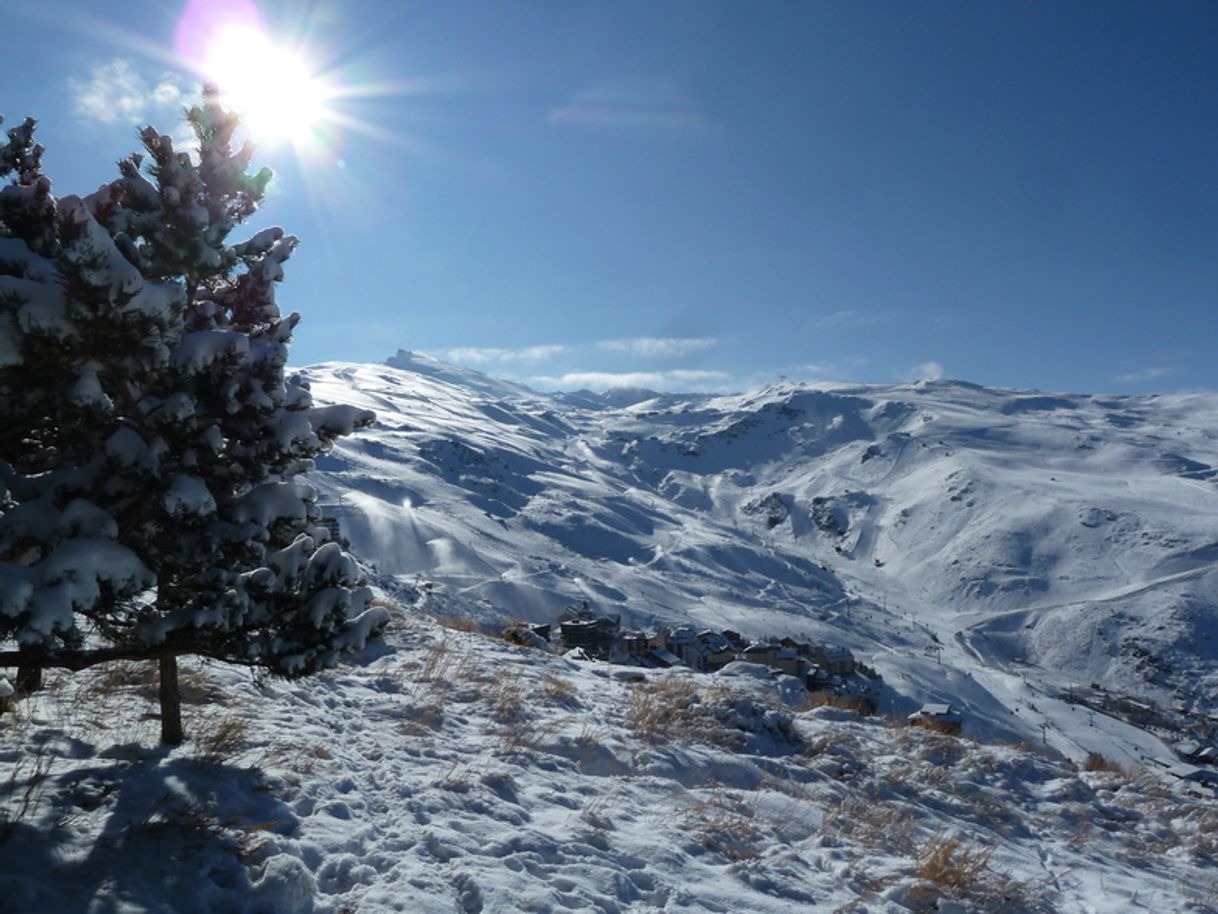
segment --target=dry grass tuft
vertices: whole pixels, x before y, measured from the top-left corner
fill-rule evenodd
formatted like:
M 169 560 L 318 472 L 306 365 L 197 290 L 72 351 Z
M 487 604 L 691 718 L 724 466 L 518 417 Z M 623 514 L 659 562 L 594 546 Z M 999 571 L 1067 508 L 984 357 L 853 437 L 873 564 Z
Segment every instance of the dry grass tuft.
M 1087 754 L 1082 765 L 1082 770 L 1089 772 L 1108 772 L 1120 774 L 1126 774 L 1125 769 L 1117 762 L 1096 751 L 1092 751 Z
M 956 895 L 968 896 L 981 889 L 986 877 L 988 865 L 995 848 L 978 846 L 953 835 L 937 832 L 929 838 L 917 857 L 916 876 Z
M 451 638 L 440 638 L 432 642 L 424 655 L 416 677 L 418 682 L 434 683 L 438 686 L 467 684 L 472 680 L 478 678 L 475 674 L 479 668 L 479 659 L 476 651 L 457 647 Z M 404 673 L 409 668 L 403 668 Z
M 550 644 L 532 630 L 531 623 L 519 618 L 513 618 L 501 622 L 489 633 L 511 644 L 545 650 L 549 650 Z
M 657 741 L 684 735 L 694 723 L 705 723 L 705 709 L 698 706 L 696 685 L 689 676 L 667 676 L 637 683 L 632 686 L 626 715 L 627 723 L 638 736 Z
M 478 624 L 473 620 L 467 617 L 450 615 L 436 617 L 436 622 L 444 628 L 467 633 L 474 633 L 480 630 Z
M 724 789 L 718 789 L 710 792 L 706 799 L 692 804 L 682 816 L 686 831 L 696 837 L 701 845 L 733 862 L 753 860 L 759 856 L 762 833 L 757 821 L 757 811 L 754 805 Z
M 233 703 L 234 697 L 231 691 L 225 688 L 209 676 L 205 666 L 182 666 L 179 671 L 179 689 L 183 703 L 217 706 L 227 706 Z
M 430 648 L 424 658 L 418 677 L 419 681 L 430 682 L 447 678 L 446 674 L 453 662 L 453 650 L 446 641 L 438 640 Z
M 125 688 L 155 689 L 157 685 L 157 666 L 156 662 L 116 661 L 101 666 L 93 684 L 100 693 L 104 694 Z
M 540 697 L 549 702 L 574 709 L 581 706 L 576 690 L 570 681 L 548 671 L 541 678 L 538 690 Z
M 848 792 L 836 805 L 825 808 L 821 829 L 827 833 L 842 836 L 869 849 L 896 855 L 913 855 L 914 819 L 907 806 L 891 800 L 883 802 Z
M 44 746 L 40 746 L 29 755 L 16 761 L 10 768 L 7 777 L 0 781 L 0 848 L 6 843 L 23 824 L 33 819 L 43 803 L 47 790 L 47 779 L 52 761 Z
M 403 721 L 401 729 L 404 734 L 413 736 L 424 735 L 440 730 L 445 722 L 445 710 L 439 702 L 429 701 L 422 701 L 409 703 L 403 707 L 402 714 Z
M 536 752 L 544 742 L 569 724 L 572 719 L 568 716 L 564 716 L 542 721 L 534 721 L 527 718 L 519 719 L 506 724 L 500 730 L 500 751 L 509 754 L 525 752 Z
M 715 718 L 714 703 L 728 694 L 721 688 L 699 688 L 691 675 L 670 675 L 633 683 L 626 711 L 626 723 L 637 736 L 653 742 L 663 742 L 677 740 L 694 741 L 731 748 L 738 747 L 743 735 L 727 728 Z
M 492 715 L 497 722 L 504 723 L 519 721 L 525 717 L 526 701 L 526 688 L 522 673 L 518 671 L 513 675 L 501 680 L 488 696 Z
M 195 731 L 191 739 L 192 745 L 200 759 L 214 762 L 230 759 L 247 746 L 250 732 L 250 724 L 247 719 L 227 714 L 212 714 L 195 725 Z

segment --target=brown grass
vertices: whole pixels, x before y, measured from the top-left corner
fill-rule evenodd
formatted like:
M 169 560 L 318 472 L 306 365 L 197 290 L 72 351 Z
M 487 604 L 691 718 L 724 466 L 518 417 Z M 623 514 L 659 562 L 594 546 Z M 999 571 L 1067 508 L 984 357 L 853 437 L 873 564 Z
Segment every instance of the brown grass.
M 528 622 L 520 619 L 514 619 L 498 626 L 493 633 L 503 640 L 511 644 L 546 651 L 548 647 L 540 637 L 531 631 Z
M 569 708 L 578 708 L 581 704 L 572 682 L 548 671 L 541 678 L 538 690 L 539 696 L 550 703 L 562 705 Z
M 493 688 L 488 695 L 491 713 L 495 720 L 501 723 L 518 721 L 525 717 L 526 703 L 526 688 L 522 674 L 519 670 L 513 675 L 501 680 Z
M 716 719 L 712 704 L 727 694 L 720 688 L 699 689 L 692 676 L 672 674 L 636 683 L 631 686 L 630 697 L 626 710 L 626 723 L 638 737 L 654 742 L 664 742 L 672 740 L 695 741 L 732 748 L 738 746 L 742 734 L 727 729 Z
M 1082 770 L 1089 772 L 1108 772 L 1120 774 L 1126 774 L 1125 769 L 1117 762 L 1096 751 L 1092 751 L 1087 754 L 1082 765 Z
M 869 849 L 889 854 L 907 855 L 913 852 L 914 819 L 908 808 L 894 801 L 881 802 L 849 792 L 837 805 L 828 807 L 824 811 L 822 828 L 825 833 L 841 835 Z
M 437 623 L 443 627 L 453 630 L 469 633 L 474 633 L 480 630 L 478 624 L 473 620 L 467 617 L 452 615 L 446 615 L 436 617 Z
M 953 835 L 937 832 L 929 838 L 918 855 L 915 873 L 918 878 L 929 882 L 956 895 L 970 895 L 981 888 L 985 879 L 989 862 L 996 848 L 978 846 Z
M 228 714 L 212 714 L 195 724 L 191 743 L 198 757 L 206 761 L 223 761 L 231 758 L 247 746 L 250 732 L 250 723 L 247 719 Z
M 685 810 L 682 819 L 686 831 L 696 837 L 701 845 L 735 863 L 758 858 L 762 834 L 757 822 L 756 807 L 725 789 L 715 789 L 705 799 L 694 803 Z
M 155 662 L 117 661 L 101 666 L 95 680 L 95 687 L 102 695 L 123 688 L 139 687 L 155 689 L 157 684 L 157 666 Z

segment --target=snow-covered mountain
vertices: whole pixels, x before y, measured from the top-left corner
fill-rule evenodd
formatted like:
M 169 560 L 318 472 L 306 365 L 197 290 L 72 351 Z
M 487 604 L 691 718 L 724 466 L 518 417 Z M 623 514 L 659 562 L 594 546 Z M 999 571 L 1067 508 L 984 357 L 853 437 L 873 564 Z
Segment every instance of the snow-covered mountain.
M 116 664 L 47 676 L 47 687 L 0 716 L 0 910 L 289 914 L 605 911 L 1073 914 L 1218 911 L 1218 799 L 1182 774 L 1171 744 L 1186 734 L 1213 741 L 1216 523 L 1212 515 L 1215 397 L 1121 399 L 988 390 L 951 381 L 892 387 L 778 385 L 738 397 L 677 396 L 644 391 L 549 396 L 406 352 L 392 366 L 329 364 L 306 369 L 317 399 L 375 408 L 379 424 L 339 444 L 311 479 L 395 606 L 385 640 L 329 671 L 299 682 L 253 677 L 243 668 L 183 657 L 186 744 L 157 748 L 152 664 Z M 880 715 L 864 717 L 756 664 L 733 663 L 714 673 L 629 668 L 531 648 L 467 628 L 460 616 L 548 620 L 573 600 L 641 624 L 681 622 L 844 643 L 883 675 Z M 928 700 L 949 701 L 963 712 L 964 739 L 902 725 L 901 716 Z
M 1085 754 L 1087 740 L 1052 696 L 1093 682 L 1180 711 L 1174 722 L 1185 726 L 1218 697 L 1218 396 L 1112 397 L 999 390 L 946 380 L 895 386 L 776 384 L 746 394 L 720 397 L 639 392 L 548 396 L 407 352 L 385 365 L 324 364 L 305 370 L 318 399 L 373 408 L 380 416 L 375 429 L 340 443 L 314 477 L 327 510 L 337 515 L 356 552 L 373 561 L 387 582 L 431 582 L 431 599 L 442 612 L 546 621 L 576 600 L 640 624 L 684 622 L 760 635 L 801 635 L 845 644 L 884 673 L 896 711 L 931 698 L 963 703 L 974 732 L 1055 741 L 1070 756 Z M 1159 742 L 1131 731 L 1126 742 L 1131 758 L 1161 755 Z M 1044 692 L 1034 711 L 1024 689 Z

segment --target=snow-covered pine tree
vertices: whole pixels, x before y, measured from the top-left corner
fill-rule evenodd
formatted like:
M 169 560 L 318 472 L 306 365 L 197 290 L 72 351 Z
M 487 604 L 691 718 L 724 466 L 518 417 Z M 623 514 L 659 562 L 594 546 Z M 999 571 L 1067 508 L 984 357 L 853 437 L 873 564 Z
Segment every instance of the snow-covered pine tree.
M 299 315 L 280 315 L 274 291 L 297 240 L 274 227 L 234 244 L 227 237 L 260 203 L 271 172 L 250 173 L 251 146 L 232 149 L 237 117 L 221 108 L 215 89 L 205 88 L 203 102 L 186 113 L 198 141 L 197 157 L 175 150 L 172 140 L 149 127 L 140 133 L 146 151 L 120 163 L 120 178 L 87 197 L 55 198 L 41 168 L 31 120 L 12 130 L 0 154 L 0 239 L 0 466 L 0 642 L 16 645 L 0 654 L 0 666 L 80 668 L 119 659 L 157 660 L 160 666 L 163 741 L 182 740 L 176 657 L 199 655 L 298 677 L 332 665 L 342 652 L 358 649 L 386 623 L 352 558 L 321 528 L 313 490 L 299 479 L 335 438 L 374 421 L 372 413 L 344 406 L 314 407 L 306 383 L 285 377 L 287 346 Z

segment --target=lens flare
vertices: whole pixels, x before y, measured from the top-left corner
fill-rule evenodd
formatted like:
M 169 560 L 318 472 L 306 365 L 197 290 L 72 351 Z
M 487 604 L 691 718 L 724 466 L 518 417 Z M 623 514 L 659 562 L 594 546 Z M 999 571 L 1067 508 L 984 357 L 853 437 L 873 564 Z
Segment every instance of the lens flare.
M 299 152 L 315 151 L 320 144 L 320 128 L 332 117 L 327 105 L 332 93 L 302 50 L 274 40 L 252 4 L 243 0 L 191 0 L 179 21 L 176 37 L 177 52 L 203 78 L 216 84 L 227 106 L 238 113 L 248 136 L 260 145 L 273 147 L 288 142 Z
M 208 48 L 203 68 L 207 77 L 216 82 L 226 100 L 242 117 L 255 141 L 272 144 L 287 140 L 297 146 L 307 143 L 326 114 L 326 87 L 311 71 L 302 55 L 274 44 L 263 31 L 244 25 L 231 25 L 217 31 Z

